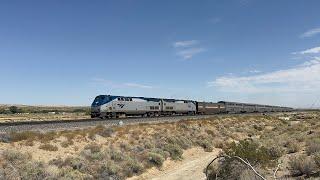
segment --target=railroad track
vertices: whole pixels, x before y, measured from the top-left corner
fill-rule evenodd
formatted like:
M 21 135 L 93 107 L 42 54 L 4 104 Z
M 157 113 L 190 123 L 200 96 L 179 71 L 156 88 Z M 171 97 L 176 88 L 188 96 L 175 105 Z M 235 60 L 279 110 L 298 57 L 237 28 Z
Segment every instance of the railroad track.
M 5 133 L 15 131 L 15 132 L 26 131 L 44 131 L 74 129 L 78 129 L 97 126 L 98 125 L 112 126 L 115 125 L 123 125 L 143 123 L 147 123 L 170 122 L 174 122 L 182 120 L 199 119 L 203 119 L 212 117 L 223 116 L 230 116 L 231 114 L 216 114 L 214 115 L 207 115 L 185 116 L 177 116 L 157 117 L 147 118 L 137 117 L 133 117 L 118 119 L 89 119 L 67 120 L 63 120 L 41 121 L 34 121 L 26 122 L 28 121 L 16 122 L 12 122 L 0 123 L 0 133 Z M 239 116 L 261 115 L 261 113 L 252 113 L 248 114 L 232 114 L 233 115 Z

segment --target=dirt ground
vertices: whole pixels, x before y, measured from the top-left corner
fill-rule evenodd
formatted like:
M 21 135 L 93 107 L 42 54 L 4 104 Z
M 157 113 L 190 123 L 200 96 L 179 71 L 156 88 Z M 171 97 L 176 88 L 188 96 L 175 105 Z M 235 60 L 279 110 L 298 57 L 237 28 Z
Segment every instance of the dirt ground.
M 168 160 L 164 162 L 163 167 L 159 168 L 154 167 L 150 169 L 146 172 L 139 176 L 132 177 L 127 180 L 205 180 L 206 178 L 203 172 L 209 162 L 218 155 L 221 149 L 216 148 L 211 152 L 205 152 L 201 147 L 195 147 L 197 148 L 192 148 L 185 151 L 182 156 L 184 160 L 180 161 L 176 161 Z

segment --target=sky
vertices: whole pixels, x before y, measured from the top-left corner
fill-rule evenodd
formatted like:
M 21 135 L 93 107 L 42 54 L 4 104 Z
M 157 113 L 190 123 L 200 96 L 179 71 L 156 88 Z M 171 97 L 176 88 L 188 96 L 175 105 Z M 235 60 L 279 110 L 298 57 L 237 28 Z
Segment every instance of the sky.
M 174 98 L 216 102 L 222 100 L 309 108 L 320 106 L 320 0 L 267 0 L 203 0 L 199 1 L 183 0 L 163 0 L 159 1 L 139 0 L 67 0 L 46 1 L 40 0 L 1 0 L 0 8 L 0 104 L 61 105 L 90 105 L 96 95 L 103 94 Z

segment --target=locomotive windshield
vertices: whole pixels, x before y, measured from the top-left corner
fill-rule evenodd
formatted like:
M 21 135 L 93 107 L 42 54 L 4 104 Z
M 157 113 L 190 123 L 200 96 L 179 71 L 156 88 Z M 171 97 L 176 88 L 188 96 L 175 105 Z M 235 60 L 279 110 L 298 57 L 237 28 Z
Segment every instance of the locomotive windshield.
M 106 103 L 110 101 L 110 100 L 109 96 L 101 95 L 99 96 L 97 96 L 94 101 L 93 100 L 92 106 L 99 106 Z

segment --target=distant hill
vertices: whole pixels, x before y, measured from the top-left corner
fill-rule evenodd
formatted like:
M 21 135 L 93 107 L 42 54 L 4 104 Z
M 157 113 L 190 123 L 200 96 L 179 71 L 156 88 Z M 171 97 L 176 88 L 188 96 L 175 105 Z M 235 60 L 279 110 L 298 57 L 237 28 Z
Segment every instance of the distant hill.
M 26 113 L 38 113 L 57 112 L 85 112 L 89 111 L 90 107 L 88 106 L 75 106 L 57 105 L 59 106 L 53 105 L 55 106 L 47 105 L 32 105 L 14 104 L 0 104 L 0 114 L 3 113 L 8 112 L 10 107 L 12 106 L 16 106 L 18 108 L 19 112 Z

